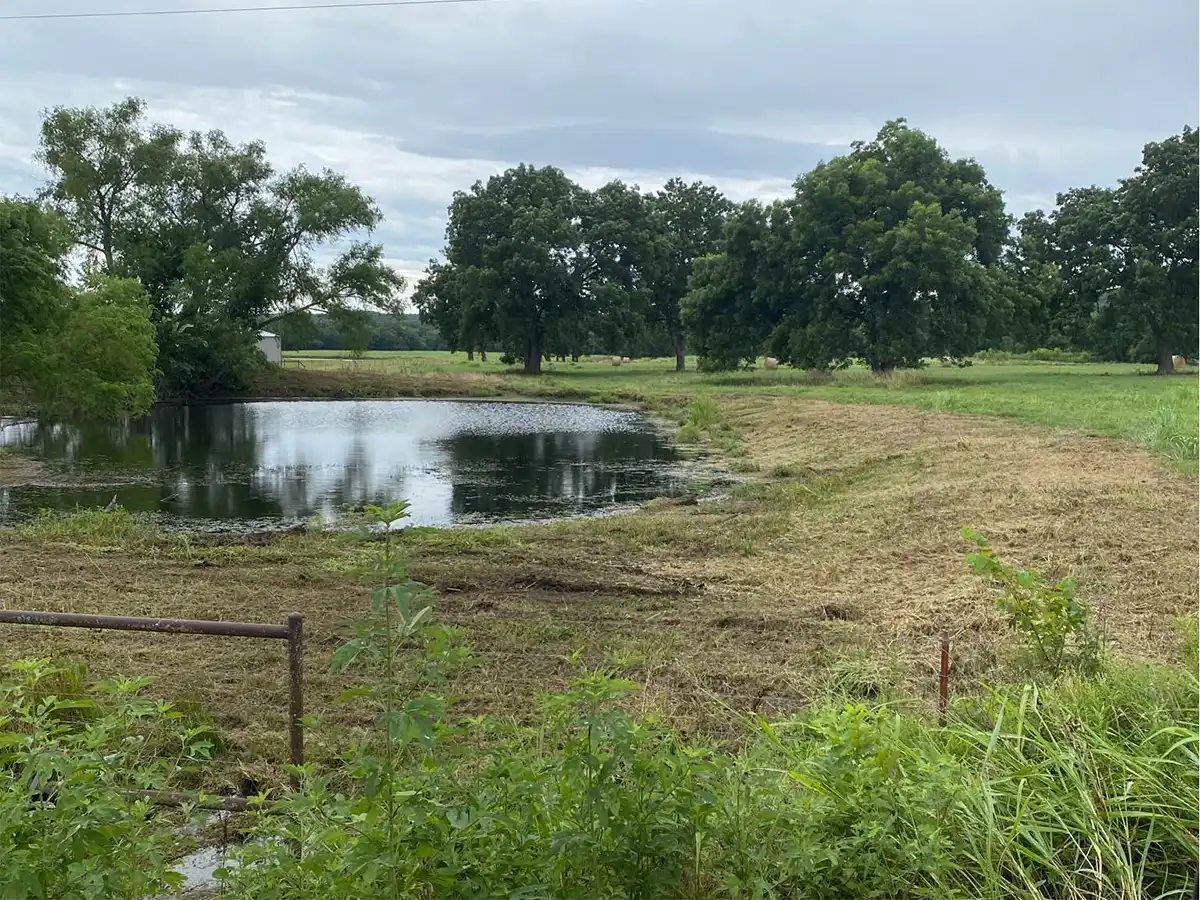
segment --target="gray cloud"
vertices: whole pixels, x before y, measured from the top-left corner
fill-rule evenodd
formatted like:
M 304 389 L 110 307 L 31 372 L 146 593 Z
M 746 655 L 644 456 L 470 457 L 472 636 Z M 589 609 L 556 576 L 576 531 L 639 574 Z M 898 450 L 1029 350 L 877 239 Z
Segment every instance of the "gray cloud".
M 262 136 L 280 166 L 302 163 L 340 168 L 376 195 L 389 220 L 379 235 L 400 266 L 414 272 L 440 247 L 445 207 L 453 191 L 518 161 L 556 164 L 587 184 L 618 176 L 651 188 L 675 174 L 711 180 L 736 197 L 784 194 L 796 175 L 900 114 L 936 135 L 952 153 L 980 158 L 1015 212 L 1052 203 L 1055 192 L 1079 184 L 1116 182 L 1138 162 L 1141 144 L 1173 133 L 1197 118 L 1198 14 L 1194 0 L 1022 0 L 985 4 L 946 0 L 809 0 L 503 0 L 476 5 L 107 20 L 0 22 L 0 191 L 30 191 L 39 175 L 30 163 L 40 108 L 58 104 L 108 103 L 132 92 L 147 97 L 152 115 L 186 127 L 223 129 L 239 140 Z M 103 9 L 205 6 L 210 0 L 108 0 Z M 42 0 L 22 0 L 4 12 L 43 11 Z

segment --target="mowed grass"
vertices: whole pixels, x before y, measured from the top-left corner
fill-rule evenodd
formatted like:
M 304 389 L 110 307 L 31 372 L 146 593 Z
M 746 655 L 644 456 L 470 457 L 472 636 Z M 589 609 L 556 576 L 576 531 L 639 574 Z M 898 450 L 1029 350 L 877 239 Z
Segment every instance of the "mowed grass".
M 580 363 L 547 363 L 542 378 L 529 378 L 503 365 L 494 354 L 485 363 L 447 352 L 370 352 L 363 360 L 340 359 L 335 351 L 318 352 L 322 358 L 290 359 L 294 356 L 315 357 L 316 351 L 288 354 L 287 371 L 308 378 L 313 390 L 320 390 L 320 374 L 333 378 L 362 379 L 375 395 L 386 391 L 387 378 L 426 381 L 426 389 L 437 383 L 443 392 L 477 396 L 519 394 L 641 401 L 666 396 L 769 394 L 827 400 L 832 402 L 901 405 L 942 412 L 1010 418 L 1090 435 L 1116 437 L 1135 442 L 1189 472 L 1197 471 L 1197 436 L 1200 426 L 1198 381 L 1195 372 L 1166 377 L 1153 377 L 1153 367 L 1121 364 L 1067 364 L 1026 362 L 984 362 L 961 368 L 937 366 L 880 377 L 858 367 L 825 376 L 786 368 L 713 374 L 695 372 L 695 360 L 689 359 L 689 371 L 676 374 L 672 360 L 642 360 L 616 367 L 606 358 L 583 359 Z
M 399 538 L 413 577 L 435 588 L 437 618 L 455 626 L 480 659 L 452 687 L 465 710 L 536 722 L 538 694 L 563 688 L 577 671 L 571 660 L 617 668 L 645 685 L 634 703 L 682 730 L 726 737 L 743 715 L 792 716 L 831 691 L 865 700 L 898 695 L 925 709 L 936 693 L 939 635 L 951 632 L 954 694 L 974 695 L 986 684 L 1013 677 L 1010 638 L 995 610 L 991 589 L 965 570 L 964 525 L 986 532 L 1000 555 L 1019 565 L 1076 578 L 1115 654 L 1128 659 L 1173 661 L 1183 654 L 1176 622 L 1197 612 L 1195 480 L 1130 442 L 1022 422 L 1020 418 L 970 416 L 924 408 L 923 378 L 968 399 L 975 389 L 1034 400 L 1029 420 L 1045 416 L 1058 384 L 1069 378 L 1161 392 L 1196 390 L 1186 378 L 1160 379 L 1074 367 L 991 367 L 997 378 L 1025 372 L 1024 381 L 988 381 L 985 370 L 932 370 L 877 386 L 866 373 L 846 372 L 827 385 L 807 384 L 799 373 L 673 374 L 665 362 L 557 367 L 543 380 L 507 374 L 494 362 L 473 373 L 413 355 L 303 372 L 286 369 L 274 377 L 295 396 L 335 385 L 348 396 L 429 395 L 529 395 L 624 400 L 678 416 L 682 433 L 747 475 L 724 495 L 693 505 L 653 503 L 632 515 L 531 526 L 451 530 L 413 529 Z M 324 532 L 240 540 L 167 533 L 98 513 L 0 533 L 0 604 L 8 608 L 279 622 L 293 609 L 306 614 L 308 707 L 331 735 L 361 725 L 334 701 L 346 685 L 325 667 L 345 623 L 367 609 L 366 563 L 380 548 L 373 540 Z M 165 696 L 184 698 L 212 715 L 254 783 L 283 781 L 286 695 L 283 649 L 274 642 L 28 628 L 0 628 L 0 658 L 53 655 L 85 660 L 96 675 L 155 675 Z M 1076 387 L 1097 408 L 1121 406 L 1119 394 Z M 1139 394 L 1125 398 L 1128 418 L 1138 415 Z M 314 737 L 313 755 L 333 752 Z

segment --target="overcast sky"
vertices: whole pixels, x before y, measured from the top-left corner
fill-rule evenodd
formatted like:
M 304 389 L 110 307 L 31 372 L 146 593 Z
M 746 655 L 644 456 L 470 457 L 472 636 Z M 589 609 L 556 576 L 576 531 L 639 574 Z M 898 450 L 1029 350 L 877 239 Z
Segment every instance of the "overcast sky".
M 108 19 L 0 21 L 0 192 L 31 192 L 43 177 L 32 160 L 41 109 L 55 105 L 107 104 L 133 93 L 147 99 L 151 117 L 187 128 L 220 128 L 237 140 L 263 138 L 276 165 L 331 166 L 373 194 L 388 218 L 377 235 L 396 265 L 411 276 L 441 249 L 446 206 L 453 192 L 519 161 L 557 165 L 589 188 L 617 176 L 652 189 L 674 174 L 713 181 L 735 199 L 784 195 L 797 175 L 899 115 L 936 136 L 953 154 L 978 157 L 1015 212 L 1052 204 L 1056 192 L 1078 184 L 1112 184 L 1138 164 L 1142 145 L 1197 122 L 1198 11 L 1194 0 L 513 0 L 457 5 Z M 271 5 L 273 0 L 5 0 L 0 14 L 33 13 Z

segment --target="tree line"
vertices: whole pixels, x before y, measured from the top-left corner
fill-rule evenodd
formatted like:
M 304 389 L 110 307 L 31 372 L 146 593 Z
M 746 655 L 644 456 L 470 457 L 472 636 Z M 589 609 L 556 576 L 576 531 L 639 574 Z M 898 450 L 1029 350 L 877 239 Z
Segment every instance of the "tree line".
M 931 356 L 962 360 L 983 349 L 1059 348 L 1109 360 L 1156 362 L 1160 372 L 1172 372 L 1172 354 L 1197 352 L 1198 133 L 1192 128 L 1144 148 L 1142 164 L 1116 187 L 1075 189 L 1059 195 L 1055 211 L 1029 213 L 1015 223 L 978 161 L 951 158 L 933 137 L 896 119 L 877 134 L 795 180 L 793 196 L 771 203 L 732 203 L 711 186 L 673 180 L 655 194 L 615 181 L 588 192 L 554 167 L 517 166 L 453 196 L 443 260 L 432 260 L 413 297 L 424 319 L 435 324 L 452 348 L 499 348 L 533 374 L 545 359 L 600 350 L 636 356 L 673 354 L 680 370 L 689 344 L 703 369 L 726 370 L 750 364 L 765 352 L 792 366 L 831 370 L 861 359 L 877 372 L 920 365 Z
M 283 350 L 328 350 L 354 353 L 368 350 L 379 351 L 445 351 L 448 347 L 438 330 L 412 313 L 397 314 L 369 311 L 366 315 L 349 321 L 322 314 L 304 317 L 287 316 L 278 323 L 277 328 Z
M 274 169 L 262 141 L 236 144 L 220 131 L 188 133 L 148 119 L 143 101 L 131 98 L 106 108 L 54 108 L 44 114 L 37 156 L 49 178 L 36 198 L 0 197 L 0 390 L 18 388 L 46 413 L 114 416 L 145 411 L 157 396 L 197 397 L 242 390 L 263 361 L 255 346 L 260 328 L 278 330 L 294 346 L 374 347 L 437 343 L 468 352 L 491 350 L 537 374 L 545 359 L 595 353 L 674 357 L 680 370 L 689 350 L 713 371 L 748 365 L 765 352 L 790 365 L 828 370 L 860 359 L 881 373 L 937 356 L 961 360 L 980 350 L 1054 347 L 1113 360 L 1152 361 L 1169 373 L 1172 354 L 1196 352 L 1198 151 L 1195 128 L 1145 146 L 1141 165 L 1115 188 L 1079 188 L 1059 195 L 1055 210 L 1010 218 L 1000 193 L 974 159 L 952 159 L 934 138 L 897 120 L 796 180 L 793 195 L 772 203 L 733 203 L 712 186 L 672 179 L 654 193 L 617 181 L 586 191 L 557 168 L 520 165 L 456 193 L 449 206 L 444 254 L 431 262 L 412 295 L 424 326 L 402 319 L 405 283 L 369 236 L 383 217 L 373 200 L 338 172 Z

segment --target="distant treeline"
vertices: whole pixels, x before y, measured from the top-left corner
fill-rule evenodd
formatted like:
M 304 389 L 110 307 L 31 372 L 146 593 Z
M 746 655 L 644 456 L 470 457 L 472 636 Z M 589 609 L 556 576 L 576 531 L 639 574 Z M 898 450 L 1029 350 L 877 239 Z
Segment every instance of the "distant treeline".
M 796 368 L 827 370 L 862 361 L 881 374 L 938 357 L 962 360 L 987 349 L 1021 353 L 1044 347 L 1108 360 L 1156 362 L 1161 373 L 1172 372 L 1174 355 L 1197 353 L 1197 226 L 1200 204 L 1197 130 L 1191 128 L 1144 147 L 1141 165 L 1114 188 L 1081 187 L 1059 194 L 1055 210 L 1030 212 L 1016 223 L 978 161 L 952 158 L 933 137 L 896 119 L 877 134 L 797 178 L 792 195 L 773 202 L 734 204 L 710 186 L 673 179 L 655 194 L 618 181 L 588 191 L 554 167 L 517 166 L 456 194 L 449 208 L 446 249 L 416 288 L 413 300 L 453 347 L 496 347 L 537 374 L 544 358 L 601 348 L 636 357 L 655 345 L 675 354 L 679 370 L 690 350 L 707 370 L 736 369 L 767 355 Z
M 362 318 L 349 321 L 324 315 L 304 317 L 290 317 L 281 321 L 277 329 L 284 350 L 449 350 L 447 343 L 435 327 L 421 321 L 417 314 L 393 314 L 366 312 Z

